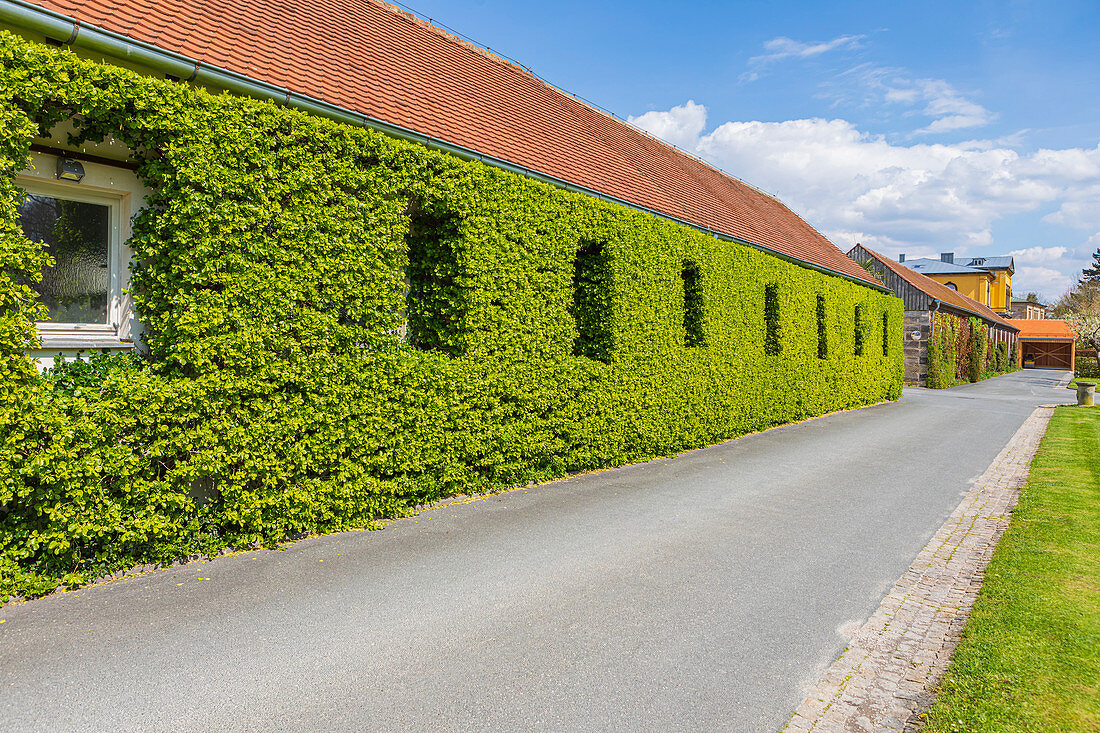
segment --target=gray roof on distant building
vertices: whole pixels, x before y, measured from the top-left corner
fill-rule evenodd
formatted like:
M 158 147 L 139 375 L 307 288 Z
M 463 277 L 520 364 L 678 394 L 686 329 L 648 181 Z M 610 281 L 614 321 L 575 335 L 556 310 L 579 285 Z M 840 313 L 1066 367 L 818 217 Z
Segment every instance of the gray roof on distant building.
M 908 267 L 924 274 L 988 274 L 988 270 L 956 264 L 951 264 L 943 262 L 937 259 L 923 258 L 907 260 L 902 264 Z
M 985 269 L 989 269 L 1014 268 L 1013 258 L 1010 256 L 994 256 L 996 257 L 974 258 L 967 259 L 963 264 L 970 267 L 979 267 Z M 984 260 L 983 264 L 975 264 L 975 260 Z

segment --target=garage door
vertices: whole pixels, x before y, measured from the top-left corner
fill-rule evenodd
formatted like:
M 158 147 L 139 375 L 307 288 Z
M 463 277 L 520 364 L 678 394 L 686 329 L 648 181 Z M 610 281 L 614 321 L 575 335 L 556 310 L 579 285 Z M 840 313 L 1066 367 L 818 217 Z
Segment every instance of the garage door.
M 1071 369 L 1073 342 L 1031 341 L 1021 340 L 1021 349 L 1025 362 L 1030 358 L 1034 359 L 1036 368 L 1059 369 Z

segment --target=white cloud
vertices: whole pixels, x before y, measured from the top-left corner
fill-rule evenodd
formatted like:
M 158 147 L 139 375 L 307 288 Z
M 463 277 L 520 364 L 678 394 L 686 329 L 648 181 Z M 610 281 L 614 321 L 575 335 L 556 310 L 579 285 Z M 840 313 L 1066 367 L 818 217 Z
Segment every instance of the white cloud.
M 986 255 L 998 255 L 991 228 L 1001 217 L 1058 207 L 1043 220 L 1100 231 L 1100 149 L 1041 150 L 1024 155 L 990 140 L 974 140 L 952 144 L 926 143 L 899 144 L 861 131 L 844 119 L 806 119 L 778 122 L 728 121 L 705 133 L 706 107 L 693 101 L 664 113 L 652 112 L 631 121 L 658 136 L 670 135 L 676 144 L 767 191 L 774 192 L 844 250 L 859 241 L 892 256 L 904 251 L 910 257 L 953 251 L 961 255 L 987 246 Z M 1018 250 L 1021 267 L 1014 281 L 1016 291 L 1039 290 L 1054 298 L 1058 288 L 1069 284 L 1081 265 L 1068 246 L 1036 246 Z M 944 102 L 940 109 L 966 114 L 964 105 Z M 941 89 L 941 100 L 951 97 Z
M 651 111 L 636 117 L 632 116 L 628 117 L 629 122 L 674 145 L 686 150 L 694 148 L 706 124 L 707 111 L 705 106 L 697 104 L 692 100 L 688 100 L 684 105 L 676 106 L 667 111 Z
M 696 151 L 719 166 L 783 196 L 826 229 L 867 234 L 882 243 L 905 242 L 938 246 L 973 247 L 991 243 L 989 228 L 998 215 L 1031 209 L 1038 200 L 1050 200 L 1057 193 L 1053 187 L 1015 179 L 1010 170 L 1020 157 L 1013 151 L 995 148 L 983 150 L 964 145 L 923 144 L 906 146 L 891 144 L 881 137 L 866 135 L 844 120 L 805 119 L 774 123 L 756 122 L 727 122 L 699 138 Z
M 1062 246 L 1044 247 L 1040 246 L 1035 246 L 1029 248 L 1013 250 L 1007 253 L 1012 256 L 1017 263 L 1034 264 L 1039 264 L 1059 261 L 1070 251 L 1069 248 Z
M 1086 260 L 1076 256 L 1074 250 L 1066 246 L 1035 247 L 1013 250 L 1008 253 L 1014 257 L 1016 269 L 1013 279 L 1013 289 L 1020 297 L 1027 292 L 1038 292 L 1044 300 L 1053 301 L 1074 284 L 1080 272 L 1086 264 Z
M 766 53 L 749 58 L 750 70 L 741 75 L 741 81 L 751 82 L 760 78 L 763 68 L 772 63 L 788 59 L 804 59 L 816 57 L 833 50 L 858 48 L 865 35 L 842 35 L 827 41 L 808 43 L 799 41 L 786 37 L 778 37 L 767 41 L 762 45 Z
M 778 37 L 765 42 L 763 46 L 768 53 L 750 58 L 750 63 L 763 63 L 790 58 L 807 58 L 819 55 L 838 48 L 849 48 L 858 47 L 859 43 L 866 36 L 862 35 L 843 35 L 828 41 L 812 43 L 801 42 L 787 37 Z
M 929 125 L 916 131 L 917 134 L 936 133 L 983 126 L 994 120 L 994 115 L 983 107 L 967 99 L 949 83 L 943 80 L 921 79 L 914 82 L 916 92 L 914 102 L 917 98 L 927 101 L 922 113 L 926 116 L 934 119 Z
M 1043 217 L 1046 222 L 1094 232 L 1100 228 L 1100 208 L 1097 204 L 1100 199 L 1100 145 L 1092 149 L 1039 150 L 1029 162 L 1028 172 L 1035 177 L 1061 181 L 1067 184 L 1066 194 L 1057 211 Z
M 883 106 L 893 105 L 914 108 L 906 111 L 907 115 L 922 115 L 931 121 L 911 135 L 939 134 L 986 126 L 997 116 L 943 79 L 917 78 L 904 68 L 882 66 L 871 62 L 864 62 L 843 70 L 838 66 L 830 79 L 821 83 L 819 97 L 832 100 L 834 105 Z M 818 57 L 832 51 L 861 49 L 866 35 L 842 35 L 827 41 L 808 43 L 785 37 L 773 38 L 763 44 L 764 53 L 750 58 L 740 81 L 749 82 L 759 79 L 770 65 L 789 59 L 802 60 Z
M 1016 269 L 1012 282 L 1014 297 L 1022 297 L 1029 292 L 1036 292 L 1044 302 L 1053 302 L 1076 282 L 1076 277 L 1060 270 L 1049 267 L 1037 267 L 1023 266 Z
M 818 97 L 833 102 L 833 106 L 875 107 L 881 110 L 892 106 L 906 108 L 903 114 L 909 116 L 919 115 L 932 120 L 927 125 L 914 131 L 913 135 L 936 134 L 984 126 L 996 119 L 996 115 L 974 101 L 947 81 L 941 79 L 915 78 L 904 68 L 886 67 L 871 63 L 863 63 L 837 74 L 830 80 L 822 84 Z
M 1044 217 L 1043 221 L 1075 228 L 1088 230 L 1100 227 L 1100 208 L 1096 205 L 1100 198 L 1100 186 L 1093 186 L 1072 192 L 1069 196 L 1070 200 L 1062 203 L 1058 210 Z

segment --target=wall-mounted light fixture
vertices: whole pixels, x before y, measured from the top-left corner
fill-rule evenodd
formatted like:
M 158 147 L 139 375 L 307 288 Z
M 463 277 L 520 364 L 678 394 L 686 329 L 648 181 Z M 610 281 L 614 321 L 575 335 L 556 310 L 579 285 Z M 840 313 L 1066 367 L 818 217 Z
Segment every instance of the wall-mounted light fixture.
M 80 162 L 72 159 L 59 157 L 57 163 L 57 167 L 56 176 L 58 180 L 70 181 L 79 183 L 85 175 L 84 168 Z

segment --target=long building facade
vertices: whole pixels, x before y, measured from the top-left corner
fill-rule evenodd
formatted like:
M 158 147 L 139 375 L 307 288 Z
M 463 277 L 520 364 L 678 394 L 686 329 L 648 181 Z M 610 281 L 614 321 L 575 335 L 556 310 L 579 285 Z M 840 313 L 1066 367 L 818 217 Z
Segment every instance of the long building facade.
M 18 567 L 23 590 L 172 557 L 282 540 L 287 535 L 362 527 L 450 495 L 488 491 L 679 452 L 787 422 L 899 397 L 902 383 L 902 301 L 780 201 L 546 84 L 531 72 L 381 2 L 260 3 L 249 0 L 0 0 L 0 235 L 11 275 L 1 286 L 0 411 L 18 425 L 0 453 L 0 567 Z M 101 351 L 122 352 L 84 365 L 65 361 Z

